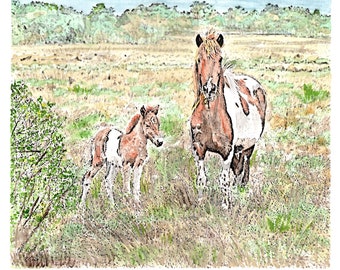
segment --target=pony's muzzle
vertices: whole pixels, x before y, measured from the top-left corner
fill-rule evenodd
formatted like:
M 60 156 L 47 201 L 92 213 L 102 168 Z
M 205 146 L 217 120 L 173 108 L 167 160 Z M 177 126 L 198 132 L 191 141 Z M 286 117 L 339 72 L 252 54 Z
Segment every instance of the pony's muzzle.
M 163 144 L 163 138 L 156 138 L 154 144 L 158 147 L 162 146 Z
M 156 146 L 159 147 L 163 145 L 163 139 L 162 137 L 154 136 L 153 137 L 149 137 L 150 141 Z
M 217 85 L 216 84 L 212 82 L 212 78 L 208 78 L 210 79 L 204 84 L 202 88 L 203 92 L 204 95 L 207 100 L 212 101 L 214 99 L 214 95 L 216 94 Z

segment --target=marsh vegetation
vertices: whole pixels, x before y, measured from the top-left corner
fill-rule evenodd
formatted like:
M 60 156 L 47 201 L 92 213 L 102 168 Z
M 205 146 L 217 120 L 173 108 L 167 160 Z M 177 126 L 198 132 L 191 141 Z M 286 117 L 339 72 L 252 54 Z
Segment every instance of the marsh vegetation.
M 13 27 L 12 76 L 23 83 L 12 86 L 19 91 L 24 84 L 37 104 L 35 112 L 42 114 L 60 117 L 58 128 L 63 144 L 58 148 L 63 154 L 61 165 L 55 163 L 66 175 L 63 187 L 70 191 L 54 190 L 62 200 L 47 216 L 42 215 L 46 202 L 41 194 L 58 183 L 51 169 L 45 182 L 32 178 L 30 183 L 40 183 L 39 189 L 32 185 L 32 203 L 22 208 L 11 208 L 11 220 L 12 264 L 27 266 L 90 266 L 95 267 L 136 266 L 217 267 L 221 266 L 286 267 L 330 267 L 330 80 L 330 18 L 298 8 L 276 9 L 270 6 L 263 12 L 247 12 L 238 7 L 225 14 L 207 16 L 193 10 L 187 15 L 162 5 L 137 8 L 118 16 L 111 10 L 96 8 L 88 15 L 40 4 L 15 7 Z M 269 107 L 265 131 L 251 159 L 251 182 L 247 187 L 236 191 L 237 202 L 234 208 L 228 211 L 221 209 L 216 179 L 219 171 L 219 157 L 209 155 L 209 171 L 212 184 L 204 202 L 198 205 L 195 185 L 196 169 L 191 152 L 187 120 L 191 114 L 194 100 L 192 72 L 196 47 L 194 41 L 195 34 L 212 25 L 225 34 L 224 57 L 226 63 L 232 64 L 235 72 L 242 72 L 258 79 L 267 91 Z M 141 182 L 142 211 L 137 215 L 129 205 L 120 200 L 121 178 L 116 181 L 117 206 L 113 208 L 107 201 L 102 181 L 104 172 L 99 173 L 88 197 L 87 211 L 82 215 L 76 207 L 81 193 L 81 178 L 86 169 L 89 142 L 102 122 L 113 124 L 122 130 L 142 104 L 160 104 L 161 127 L 165 140 L 161 150 L 149 145 L 150 158 L 144 169 Z M 39 222 L 39 227 L 17 253 L 15 245 L 17 241 L 15 231 L 22 210 L 21 221 L 30 218 L 22 230 L 31 229 Z M 63 30 L 58 32 L 43 24 L 49 14 L 53 14 Z M 38 30 L 21 31 L 22 20 L 34 17 Z M 82 21 L 84 26 L 74 27 L 75 35 L 69 40 L 65 37 L 72 24 Z M 31 208 L 38 195 L 42 211 Z M 116 25 L 109 33 L 100 20 Z M 25 187 L 15 190 L 17 196 L 27 196 Z M 296 13 L 300 14 L 296 24 L 283 23 L 283 18 L 292 23 Z M 15 166 L 11 175 L 12 182 L 21 178 L 17 175 Z M 17 141 L 11 148 L 23 151 Z M 12 165 L 17 166 L 16 157 L 12 155 Z M 62 25 L 71 18 L 70 27 Z M 156 25 L 148 24 L 150 18 Z

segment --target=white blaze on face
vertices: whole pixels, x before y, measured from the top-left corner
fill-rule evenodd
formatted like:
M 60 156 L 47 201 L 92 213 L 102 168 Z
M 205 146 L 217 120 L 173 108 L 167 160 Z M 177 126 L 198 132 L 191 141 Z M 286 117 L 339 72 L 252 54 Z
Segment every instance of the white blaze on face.
M 262 130 L 262 121 L 260 115 L 256 106 L 249 103 L 247 96 L 243 94 L 242 97 L 248 102 L 249 108 L 249 113 L 250 114 L 246 115 L 243 110 L 239 95 L 239 91 L 237 90 L 235 82 L 231 82 L 232 79 L 237 80 L 244 79 L 246 86 L 250 91 L 251 95 L 253 95 L 253 91 L 259 88 L 260 86 L 258 82 L 252 78 L 244 75 L 230 75 L 230 70 L 224 73 L 231 88 L 225 88 L 225 97 L 227 106 L 227 110 L 232 120 L 232 124 L 234 133 L 234 145 L 241 145 L 245 148 L 248 148 L 255 144 L 260 137 Z M 229 77 L 234 76 L 231 78 Z
M 214 98 L 214 94 L 215 94 L 216 87 L 213 83 L 212 80 L 214 79 L 211 77 L 210 76 L 206 84 L 202 86 L 203 93 L 206 99 L 210 100 Z
M 212 77 L 211 76 L 208 80 L 208 83 L 207 81 L 206 87 L 208 91 L 206 92 L 210 93 L 213 87 L 211 86 L 213 86 L 212 81 Z

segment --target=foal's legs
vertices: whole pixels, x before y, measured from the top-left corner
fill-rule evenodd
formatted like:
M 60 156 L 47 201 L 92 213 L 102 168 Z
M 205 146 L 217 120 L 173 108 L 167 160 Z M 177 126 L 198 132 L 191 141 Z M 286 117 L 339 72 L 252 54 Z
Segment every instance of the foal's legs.
M 83 177 L 82 186 L 82 192 L 81 203 L 81 207 L 85 207 L 85 203 L 86 197 L 90 188 L 92 181 L 95 176 L 103 166 L 103 163 L 99 163 L 97 164 L 92 166 L 92 167 L 88 172 L 87 171 Z
M 140 182 L 143 166 L 143 164 L 139 166 L 136 166 L 134 169 L 133 186 L 133 194 L 135 202 L 138 203 L 140 202 Z
M 130 163 L 125 163 L 124 162 L 122 171 L 123 185 L 123 192 L 127 194 L 130 194 L 131 192 L 130 182 L 131 178 L 131 167 Z
M 113 191 L 113 182 L 115 179 L 117 175 L 119 167 L 115 164 L 111 162 L 107 162 L 107 165 L 105 179 L 105 186 L 107 193 L 109 199 L 112 204 L 114 204 Z

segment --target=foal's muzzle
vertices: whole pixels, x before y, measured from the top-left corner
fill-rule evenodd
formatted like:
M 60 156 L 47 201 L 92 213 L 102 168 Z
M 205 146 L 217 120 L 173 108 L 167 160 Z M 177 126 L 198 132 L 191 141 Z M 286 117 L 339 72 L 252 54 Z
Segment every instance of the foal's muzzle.
M 163 142 L 163 138 L 159 137 L 157 138 L 153 138 L 152 141 L 154 145 L 158 147 L 162 146 Z

